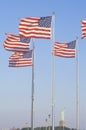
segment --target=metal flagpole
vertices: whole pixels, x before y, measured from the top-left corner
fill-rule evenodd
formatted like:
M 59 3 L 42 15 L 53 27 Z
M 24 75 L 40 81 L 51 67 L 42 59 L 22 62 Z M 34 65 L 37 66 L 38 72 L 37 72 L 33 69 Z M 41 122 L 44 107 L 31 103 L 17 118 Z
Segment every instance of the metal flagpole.
M 79 130 L 79 70 L 78 57 L 78 37 L 76 40 L 76 130 Z
M 55 117 L 54 112 L 54 104 L 55 106 L 54 100 L 55 102 L 54 97 L 54 77 L 55 79 L 54 74 L 54 56 L 52 54 L 52 130 L 54 130 L 54 125 L 55 123 L 54 118 L 55 120 L 54 115 Z M 52 18 L 52 43 L 54 44 L 55 40 L 55 36 L 54 38 L 55 35 L 54 33 L 55 19 L 55 13 L 53 13 Z
M 33 45 L 32 58 L 32 91 L 31 104 L 31 130 L 34 130 L 34 42 L 33 40 Z

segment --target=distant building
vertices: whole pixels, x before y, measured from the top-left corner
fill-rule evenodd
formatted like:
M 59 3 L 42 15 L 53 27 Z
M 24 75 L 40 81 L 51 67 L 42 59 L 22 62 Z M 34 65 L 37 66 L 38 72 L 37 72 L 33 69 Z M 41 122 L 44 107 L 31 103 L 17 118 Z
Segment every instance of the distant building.
M 21 130 L 31 130 L 29 128 L 29 124 L 27 123 L 25 123 Z
M 66 127 L 66 124 L 64 118 L 64 111 L 62 111 L 61 114 L 61 119 L 59 123 L 59 126 L 62 127 Z
M 59 126 L 64 127 L 66 127 L 66 124 L 64 120 L 60 120 L 59 125 Z

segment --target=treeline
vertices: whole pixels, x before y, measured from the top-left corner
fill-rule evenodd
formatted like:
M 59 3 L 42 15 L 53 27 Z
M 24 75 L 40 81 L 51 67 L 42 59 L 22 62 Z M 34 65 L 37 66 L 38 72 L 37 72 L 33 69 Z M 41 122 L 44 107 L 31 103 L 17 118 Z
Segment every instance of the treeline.
M 51 125 L 50 127 L 37 127 L 33 129 L 35 130 L 52 130 L 52 129 Z M 77 130 L 73 128 L 71 129 L 72 128 L 62 127 L 55 127 L 54 130 Z M 20 130 L 31 130 L 31 128 L 27 127 L 29 128 L 23 128 Z

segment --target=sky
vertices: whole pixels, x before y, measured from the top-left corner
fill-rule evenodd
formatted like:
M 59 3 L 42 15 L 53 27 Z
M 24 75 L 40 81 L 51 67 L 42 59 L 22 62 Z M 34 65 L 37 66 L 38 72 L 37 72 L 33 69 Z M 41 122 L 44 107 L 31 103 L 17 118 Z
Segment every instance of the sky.
M 17 35 L 19 34 L 18 28 L 19 24 L 21 18 L 30 17 L 39 17 L 52 16 L 53 12 L 55 12 L 55 41 L 62 42 L 62 43 L 67 42 L 74 40 L 78 37 L 78 47 L 79 69 L 79 95 L 80 117 L 80 130 L 86 129 L 86 100 L 85 102 L 86 96 L 86 62 L 85 58 L 86 50 L 86 39 L 81 39 L 81 20 L 86 20 L 86 0 L 47 0 L 14 0 L 16 1 L 8 0 L 1 0 L 0 3 L 0 128 L 13 128 L 11 127 L 21 128 L 27 123 L 31 126 L 31 100 L 32 78 L 32 67 L 14 68 L 8 68 L 8 59 L 11 55 L 11 52 L 4 50 L 3 44 L 6 38 L 5 33 L 9 33 Z M 48 119 L 48 114 L 52 115 L 52 44 L 53 46 L 52 40 L 42 39 L 35 39 L 35 49 L 34 72 L 34 78 L 35 80 L 34 85 L 35 89 L 34 94 L 34 127 L 43 126 L 47 125 L 45 119 Z M 61 111 L 64 110 L 64 116 L 67 127 L 72 128 L 76 128 L 76 58 L 71 58 L 69 59 L 65 58 L 55 57 L 55 72 L 54 89 L 55 111 L 55 125 L 58 126 L 61 118 Z M 52 121 L 52 116 L 50 116 L 50 124 Z

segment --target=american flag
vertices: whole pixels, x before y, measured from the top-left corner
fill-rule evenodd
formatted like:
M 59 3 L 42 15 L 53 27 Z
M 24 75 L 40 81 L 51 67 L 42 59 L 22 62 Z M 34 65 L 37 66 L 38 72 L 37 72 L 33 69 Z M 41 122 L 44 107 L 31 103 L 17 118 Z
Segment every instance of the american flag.
M 48 17 L 44 17 L 34 18 L 35 17 L 31 18 L 32 17 L 28 18 L 23 18 L 20 20 L 19 29 L 19 35 L 27 38 L 39 38 L 50 39 L 51 37 L 51 26 L 52 16 L 46 16 Z
M 86 36 L 86 20 L 82 20 L 81 22 L 82 22 L 81 28 L 82 32 L 82 34 L 81 38 L 85 38 Z
M 28 51 L 30 52 L 13 52 L 13 53 L 9 58 L 9 67 L 21 67 L 32 66 L 32 50 Z
M 9 51 L 29 51 L 30 45 L 30 39 L 29 38 L 25 38 L 11 34 L 6 34 L 6 38 L 7 37 L 5 41 L 4 42 L 4 48 Z
M 62 57 L 65 58 L 74 58 L 75 56 L 75 51 L 76 53 L 75 48 L 76 44 L 76 40 L 73 41 L 68 43 L 63 43 L 55 42 L 54 44 L 53 55 L 56 56 Z

